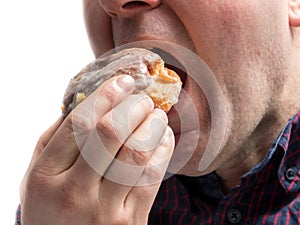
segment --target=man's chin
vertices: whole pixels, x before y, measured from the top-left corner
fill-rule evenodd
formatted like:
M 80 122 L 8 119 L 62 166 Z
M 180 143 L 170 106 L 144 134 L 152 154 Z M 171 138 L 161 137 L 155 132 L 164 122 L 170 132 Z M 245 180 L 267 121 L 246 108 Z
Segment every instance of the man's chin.
M 183 175 L 193 177 L 203 176 L 208 174 L 216 170 L 214 168 L 213 165 L 215 164 L 211 164 L 209 167 L 202 171 L 199 170 L 199 166 L 201 158 L 196 158 L 199 156 L 193 156 L 181 169 L 176 172 L 177 175 Z M 175 174 L 174 172 L 173 174 Z
M 198 167 L 201 156 L 199 157 L 200 152 L 198 147 L 200 138 L 199 137 L 200 131 L 197 129 L 186 132 L 177 134 L 175 134 L 175 136 L 176 144 L 173 155 L 170 162 L 169 166 L 168 171 L 173 174 L 191 173 L 195 173 L 197 171 L 195 171 Z M 198 163 L 193 161 L 197 160 L 195 159 L 198 159 Z

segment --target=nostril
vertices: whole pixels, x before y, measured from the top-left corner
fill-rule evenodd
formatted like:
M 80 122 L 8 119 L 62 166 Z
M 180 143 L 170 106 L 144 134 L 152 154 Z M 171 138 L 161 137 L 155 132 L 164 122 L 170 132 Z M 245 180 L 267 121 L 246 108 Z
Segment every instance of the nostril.
M 132 1 L 128 2 L 121 7 L 124 9 L 134 9 L 140 7 L 149 6 L 149 4 L 145 2 L 141 1 Z

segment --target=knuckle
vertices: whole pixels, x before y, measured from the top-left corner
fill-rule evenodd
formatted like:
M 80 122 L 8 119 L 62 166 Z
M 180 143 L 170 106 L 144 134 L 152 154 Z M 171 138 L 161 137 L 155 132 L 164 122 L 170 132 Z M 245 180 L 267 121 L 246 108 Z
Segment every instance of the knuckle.
M 41 136 L 41 138 L 40 136 L 36 145 L 36 149 L 40 150 L 45 148 L 45 147 L 47 144 L 43 138 L 43 136 Z
M 135 100 L 136 104 L 135 105 L 138 109 L 139 110 L 143 111 L 148 112 L 154 108 L 154 104 L 152 100 L 148 95 L 143 94 L 139 94 L 133 97 L 138 97 Z
M 150 156 L 150 151 L 141 151 L 139 150 L 126 147 L 121 151 L 125 150 L 124 151 L 124 152 L 126 155 L 130 164 L 141 166 L 146 165 L 148 163 Z
M 156 183 L 161 182 L 162 178 L 163 180 L 164 172 L 164 167 L 161 165 L 149 165 L 144 169 L 143 174 L 145 181 L 150 184 L 152 183 Z
M 107 101 L 112 103 L 113 106 L 114 104 L 118 98 L 118 97 L 120 94 L 120 90 L 115 83 L 115 80 L 108 82 L 104 84 L 102 91 L 101 89 L 100 95 L 107 100 Z
M 27 195 L 33 199 L 38 199 L 40 195 L 42 195 L 45 191 L 52 187 L 52 185 L 51 178 L 45 174 L 47 170 L 45 167 L 38 167 L 40 168 L 35 168 L 31 169 L 31 170 L 23 181 L 22 183 L 24 190 L 24 191 Z
M 69 131 L 68 133 L 76 132 L 81 133 L 87 133 L 91 131 L 93 127 L 93 125 L 92 121 L 89 116 L 84 113 L 83 110 L 76 110 L 78 111 L 73 111 L 65 120 L 65 124 L 64 128 L 68 130 Z
M 44 137 L 40 137 L 37 142 L 35 148 L 35 152 L 33 153 L 37 156 L 39 156 L 46 146 L 47 144 L 43 138 Z
M 44 185 L 42 184 L 48 185 L 49 181 L 52 177 L 51 172 L 51 167 L 49 166 L 50 162 L 48 160 L 44 160 L 42 164 L 41 163 L 35 164 L 28 174 L 28 181 L 33 183 L 34 184 L 36 183 L 40 185 Z
M 110 139 L 115 139 L 116 137 L 116 132 L 114 127 L 111 121 L 108 117 L 109 116 L 103 116 L 96 124 L 96 128 L 99 134 L 104 137 Z

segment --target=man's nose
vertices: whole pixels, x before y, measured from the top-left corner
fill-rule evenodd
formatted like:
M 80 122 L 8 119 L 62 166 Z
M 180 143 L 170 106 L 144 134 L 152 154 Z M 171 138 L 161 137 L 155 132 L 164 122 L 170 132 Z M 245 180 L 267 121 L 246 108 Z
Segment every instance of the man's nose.
M 144 11 L 150 10 L 157 7 L 159 5 L 160 5 L 162 0 L 140 0 L 136 1 L 128 0 L 99 0 L 104 10 L 111 16 L 118 16 L 127 18 L 135 15 Z

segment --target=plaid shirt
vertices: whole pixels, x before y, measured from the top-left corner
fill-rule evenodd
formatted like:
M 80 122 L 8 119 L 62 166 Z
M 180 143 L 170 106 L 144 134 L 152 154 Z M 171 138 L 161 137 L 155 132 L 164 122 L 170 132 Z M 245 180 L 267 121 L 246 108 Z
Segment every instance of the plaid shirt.
M 296 225 L 300 224 L 300 157 L 300 111 L 289 122 L 278 138 L 271 147 L 268 153 L 263 161 L 242 177 L 240 185 L 233 188 L 229 194 L 225 196 L 221 190 L 218 176 L 214 172 L 205 176 L 193 178 L 189 177 L 176 175 L 165 181 L 162 184 L 149 217 L 149 225 L 202 225 L 240 224 L 244 225 L 253 224 L 262 225 L 267 224 Z
M 188 177 L 180 175 L 176 175 L 163 182 L 157 196 L 149 216 L 149 225 L 206 225 L 237 224 L 248 225 L 252 224 L 263 225 L 265 224 L 296 225 L 300 224 L 300 156 L 300 111 L 290 121 L 274 143 L 263 161 L 242 177 L 240 185 L 232 189 L 228 195 L 223 195 L 220 185 L 218 176 L 214 173 L 199 177 Z M 16 225 L 20 225 L 21 211 L 20 206 L 17 211 Z

